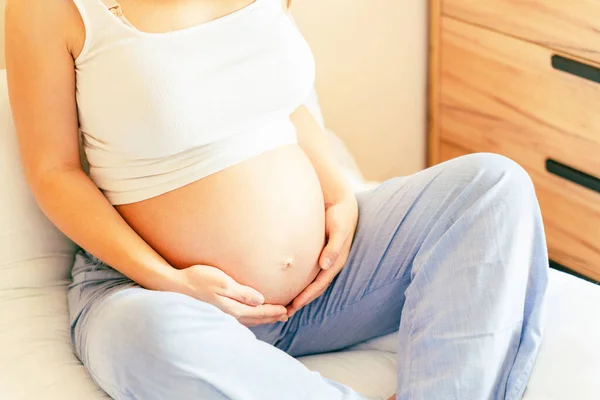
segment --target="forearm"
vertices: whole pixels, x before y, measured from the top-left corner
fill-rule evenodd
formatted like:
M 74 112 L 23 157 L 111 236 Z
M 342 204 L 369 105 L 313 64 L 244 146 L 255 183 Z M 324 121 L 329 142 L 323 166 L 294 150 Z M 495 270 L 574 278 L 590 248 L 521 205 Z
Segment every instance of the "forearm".
M 180 281 L 178 271 L 172 267 L 137 234 L 118 213 L 84 172 L 76 168 L 60 171 L 47 172 L 36 178 L 30 178 L 29 181 L 39 205 L 54 224 L 71 239 L 94 255 L 142 286 L 151 290 L 172 291 L 185 293 L 186 289 Z
M 291 120 L 297 128 L 298 140 L 299 144 L 310 160 L 318 176 L 325 199 L 326 204 L 336 203 L 341 199 L 346 197 L 352 194 L 352 190 L 345 178 L 341 168 L 333 155 L 325 134 L 320 126 L 310 112 L 305 106 L 300 106 L 291 116 Z

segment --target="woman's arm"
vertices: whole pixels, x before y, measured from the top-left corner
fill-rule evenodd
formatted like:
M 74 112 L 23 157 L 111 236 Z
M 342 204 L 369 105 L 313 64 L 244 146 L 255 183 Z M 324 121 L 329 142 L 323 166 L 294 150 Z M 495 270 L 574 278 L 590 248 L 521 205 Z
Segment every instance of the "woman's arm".
M 78 144 L 78 122 L 76 112 L 74 63 L 70 48 L 76 41 L 72 32 L 77 27 L 64 21 L 73 21 L 73 5 L 69 2 L 57 1 L 9 0 L 6 6 L 6 47 L 8 84 L 11 106 L 19 141 L 20 150 L 26 178 L 40 207 L 58 228 L 77 243 L 140 284 L 151 289 L 185 291 L 176 277 L 176 271 L 132 230 L 83 171 L 80 163 Z
M 349 184 L 346 180 L 339 164 L 336 160 L 328 143 L 327 138 L 321 127 L 310 112 L 305 106 L 300 106 L 291 116 L 291 120 L 297 128 L 298 141 L 300 145 L 309 158 L 318 175 L 324 196 L 326 205 L 337 203 L 349 197 L 353 197 L 353 193 Z
M 358 208 L 356 199 L 329 147 L 324 132 L 305 106 L 301 106 L 292 114 L 291 119 L 297 129 L 299 144 L 310 160 L 318 176 L 325 199 L 325 231 L 327 239 L 327 243 L 319 258 L 319 264 L 322 269 L 313 282 L 293 300 L 292 304 L 288 306 L 288 314 L 290 318 L 295 312 L 321 295 L 344 266 L 348 257 L 357 225 L 358 217 Z
M 180 271 L 172 267 L 131 228 L 83 171 L 80 163 L 78 144 L 78 122 L 76 109 L 74 60 L 71 49 L 77 46 L 77 27 L 67 21 L 81 21 L 73 3 L 60 0 L 9 0 L 6 7 L 6 46 L 8 83 L 11 106 L 17 132 L 26 178 L 40 207 L 55 225 L 75 242 L 131 279 L 148 289 L 183 293 L 215 305 L 247 325 L 270 323 L 285 317 L 286 310 L 283 306 L 263 305 L 264 297 L 254 289 L 239 284 L 215 267 L 198 265 Z

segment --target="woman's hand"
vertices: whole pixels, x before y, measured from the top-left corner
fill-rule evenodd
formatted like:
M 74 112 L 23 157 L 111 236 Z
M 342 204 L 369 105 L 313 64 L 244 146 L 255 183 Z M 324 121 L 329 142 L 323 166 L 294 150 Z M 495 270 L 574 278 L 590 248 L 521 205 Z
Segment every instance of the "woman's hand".
M 246 326 L 253 326 L 287 321 L 287 309 L 281 305 L 264 304 L 264 296 L 253 288 L 241 285 L 218 268 L 202 265 L 196 265 L 179 271 L 185 293 L 197 299 L 213 305 L 236 318 L 241 323 Z
M 347 261 L 357 225 L 358 219 L 358 207 L 354 194 L 349 193 L 340 200 L 326 205 L 325 224 L 325 231 L 327 239 L 327 243 L 320 256 L 319 263 L 322 269 L 313 282 L 300 293 L 287 308 L 289 317 L 293 316 L 294 313 L 320 296 L 325 291 L 332 281 L 342 269 Z

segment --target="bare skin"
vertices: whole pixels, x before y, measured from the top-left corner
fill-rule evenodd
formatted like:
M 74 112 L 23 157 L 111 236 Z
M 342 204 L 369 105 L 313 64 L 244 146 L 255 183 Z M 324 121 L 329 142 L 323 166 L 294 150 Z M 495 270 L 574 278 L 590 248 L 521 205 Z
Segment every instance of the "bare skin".
M 173 266 L 183 268 L 197 264 L 216 266 L 240 283 L 257 289 L 264 295 L 266 303 L 287 305 L 314 279 L 320 269 L 317 262 L 324 245 L 324 202 L 318 179 L 307 157 L 300 147 L 295 145 L 279 148 L 181 188 L 152 199 L 117 207 L 118 211 L 135 231 Z
M 200 264 L 217 267 L 238 282 L 256 289 L 263 294 L 266 303 L 287 305 L 314 279 L 320 269 L 317 262 L 325 243 L 324 202 L 318 178 L 309 160 L 298 145 L 276 149 L 183 187 L 155 198 L 115 207 L 129 225 L 169 263 L 178 269 Z M 139 30 L 153 33 L 178 30 L 217 18 L 249 5 L 249 0 L 222 2 L 121 0 L 120 5 L 129 22 Z M 77 55 L 82 49 L 78 47 L 71 51 Z
M 85 40 L 85 27 L 73 2 L 69 0 L 7 0 L 7 64 L 10 99 L 27 179 L 41 208 L 58 227 L 80 245 L 148 289 L 180 292 L 213 304 L 249 326 L 286 320 L 288 311 L 284 306 L 294 299 L 293 312 L 319 296 L 343 266 L 350 244 L 344 237 L 351 237 L 356 220 L 354 206 L 348 207 L 352 229 L 337 233 L 325 224 L 326 206 L 350 201 L 349 190 L 328 154 L 316 123 L 303 107 L 290 117 L 297 127 L 300 145 L 283 147 L 159 197 L 126 206 L 113 207 L 83 171 L 79 162 L 77 109 L 75 95 L 75 60 L 82 50 Z M 173 0 L 120 0 L 129 21 L 140 31 L 163 32 L 181 29 L 223 16 L 249 5 L 250 0 L 209 1 Z M 333 259 L 330 271 L 320 271 L 324 257 Z M 323 251 L 327 236 L 340 236 L 333 247 L 330 239 Z

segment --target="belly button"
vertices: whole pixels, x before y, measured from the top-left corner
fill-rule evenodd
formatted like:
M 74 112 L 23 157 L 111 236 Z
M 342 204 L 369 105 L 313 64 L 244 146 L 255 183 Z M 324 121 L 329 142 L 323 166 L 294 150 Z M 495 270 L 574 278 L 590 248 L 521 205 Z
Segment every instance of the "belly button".
M 290 269 L 293 265 L 293 259 L 290 258 L 283 261 L 282 265 L 284 270 Z

